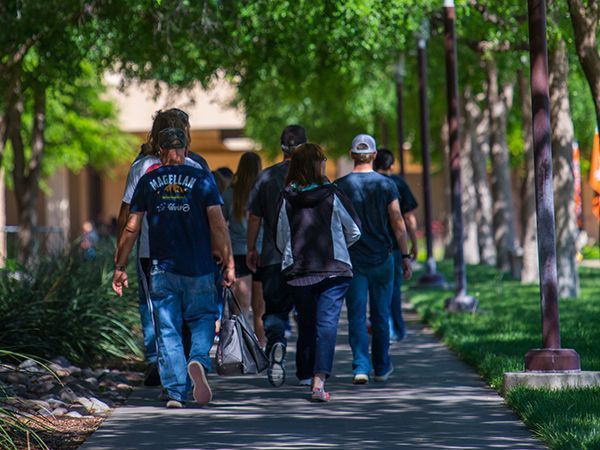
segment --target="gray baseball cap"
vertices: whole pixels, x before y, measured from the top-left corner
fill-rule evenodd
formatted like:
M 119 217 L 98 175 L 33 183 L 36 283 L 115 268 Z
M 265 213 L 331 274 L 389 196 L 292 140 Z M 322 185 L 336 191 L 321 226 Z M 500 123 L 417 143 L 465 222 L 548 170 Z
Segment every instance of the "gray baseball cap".
M 359 134 L 353 139 L 352 143 L 351 152 L 357 154 L 366 154 L 375 153 L 377 148 L 375 139 L 371 136 L 367 134 Z

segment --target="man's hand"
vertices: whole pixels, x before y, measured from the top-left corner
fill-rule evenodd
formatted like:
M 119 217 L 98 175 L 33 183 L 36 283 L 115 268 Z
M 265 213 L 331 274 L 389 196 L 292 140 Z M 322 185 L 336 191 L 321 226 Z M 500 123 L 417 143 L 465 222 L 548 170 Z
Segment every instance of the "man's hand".
M 255 273 L 257 271 L 258 261 L 258 252 L 256 249 L 252 249 L 247 251 L 246 259 L 246 263 L 248 267 L 251 271 Z
M 222 282 L 223 286 L 227 287 L 231 287 L 235 282 L 236 281 L 235 272 L 234 268 L 225 268 L 223 272 L 223 277 Z
M 112 288 L 115 293 L 121 298 L 123 294 L 123 286 L 128 289 L 128 276 L 124 270 L 120 270 L 115 268 L 113 276 L 112 284 Z
M 412 277 L 412 269 L 411 262 L 409 258 L 404 258 L 403 256 L 402 260 L 403 276 L 404 280 L 410 280 Z
M 418 256 L 418 247 L 416 243 L 412 243 L 410 251 L 411 259 L 416 261 Z

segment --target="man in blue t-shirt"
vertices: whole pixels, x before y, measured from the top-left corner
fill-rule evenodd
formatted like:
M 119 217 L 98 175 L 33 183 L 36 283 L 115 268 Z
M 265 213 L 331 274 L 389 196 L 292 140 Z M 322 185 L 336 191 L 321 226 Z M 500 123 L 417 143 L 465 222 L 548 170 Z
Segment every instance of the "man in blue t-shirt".
M 167 407 L 173 408 L 182 407 L 187 397 L 188 372 L 194 385 L 193 397 L 200 404 L 207 404 L 213 396 L 204 373 L 210 369 L 209 352 L 214 339 L 215 323 L 219 316 L 219 303 L 214 282 L 215 258 L 223 270 L 224 285 L 231 285 L 235 280 L 233 256 L 226 223 L 221 212 L 222 200 L 212 176 L 207 171 L 184 165 L 187 151 L 187 138 L 183 129 L 167 128 L 159 133 L 160 157 L 162 166 L 144 175 L 140 180 L 132 197 L 129 216 L 117 249 L 115 270 L 113 278 L 113 289 L 120 296 L 128 283 L 125 266 L 140 229 L 144 213 L 148 220 L 151 268 L 149 293 L 157 329 L 159 371 L 162 383 L 169 396 Z M 190 361 L 186 361 L 182 339 L 182 327 L 184 320 L 191 333 Z
M 353 354 L 353 384 L 368 384 L 371 367 L 371 358 L 369 358 L 369 339 L 366 320 L 367 298 L 369 301 L 372 330 L 372 362 L 376 381 L 386 381 L 394 370 L 389 357 L 389 321 L 393 282 L 392 237 L 389 232 L 390 227 L 402 253 L 402 263 L 405 279 L 410 279 L 412 272 L 407 248 L 405 224 L 400 211 L 398 190 L 393 181 L 373 171 L 373 162 L 377 153 L 374 137 L 364 134 L 354 137 L 350 154 L 354 162 L 353 172 L 335 182 L 351 201 L 362 224 L 362 232 L 361 239 L 349 249 L 354 275 L 346 296 L 349 326 L 349 339 Z
M 396 185 L 398 189 L 400 197 L 400 209 L 405 222 L 408 233 L 411 243 L 410 253 L 413 260 L 417 259 L 418 251 L 418 246 L 416 234 L 417 223 L 414 211 L 417 208 L 418 204 L 405 180 L 400 176 L 392 173 L 392 166 L 394 163 L 394 155 L 389 149 L 381 148 L 377 151 L 377 156 L 374 162 L 374 170 L 381 174 L 389 177 Z M 389 322 L 390 330 L 390 340 L 400 342 L 406 335 L 406 329 L 402 313 L 402 299 L 401 295 L 402 277 L 402 261 L 400 249 L 395 242 L 393 253 L 394 269 L 394 279 L 390 318 Z

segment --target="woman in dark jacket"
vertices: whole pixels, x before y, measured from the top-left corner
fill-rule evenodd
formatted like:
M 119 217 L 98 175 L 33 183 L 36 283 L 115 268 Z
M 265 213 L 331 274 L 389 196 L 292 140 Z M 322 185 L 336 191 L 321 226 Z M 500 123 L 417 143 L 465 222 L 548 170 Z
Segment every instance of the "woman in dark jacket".
M 324 383 L 332 369 L 338 323 L 344 297 L 352 277 L 352 268 L 347 248 L 360 239 L 359 221 L 351 204 L 337 187 L 328 181 L 324 174 L 326 158 L 321 148 L 316 144 L 306 143 L 295 149 L 291 161 L 286 186 L 281 196 L 277 215 L 276 244 L 283 256 L 282 272 L 291 290 L 298 316 L 297 367 L 313 368 L 312 373 L 297 373 L 299 379 L 312 378 L 311 400 L 317 402 L 330 401 L 330 395 L 324 389 Z

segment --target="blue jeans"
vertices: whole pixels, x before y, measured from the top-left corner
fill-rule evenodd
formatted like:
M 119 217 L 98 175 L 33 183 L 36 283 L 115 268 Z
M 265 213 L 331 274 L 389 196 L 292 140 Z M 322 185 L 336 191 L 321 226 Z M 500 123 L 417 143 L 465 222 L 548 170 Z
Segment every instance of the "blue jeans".
M 402 297 L 401 290 L 403 277 L 402 260 L 402 254 L 400 250 L 397 249 L 393 251 L 394 273 L 390 318 L 389 320 L 390 336 L 392 340 L 402 340 L 406 335 L 406 329 L 402 311 Z
M 180 401 L 186 401 L 189 384 L 187 369 L 187 365 L 189 361 L 197 361 L 208 371 L 211 366 L 209 352 L 213 344 L 215 329 L 215 322 L 219 317 L 219 307 L 215 289 L 214 274 L 192 277 L 166 272 L 154 266 L 151 273 L 150 295 L 152 302 L 157 329 L 158 355 L 158 362 L 161 381 L 170 398 Z M 185 355 L 182 336 L 182 329 L 184 320 L 190 330 L 191 338 L 191 348 L 188 362 Z
M 150 258 L 138 258 L 136 266 L 138 279 L 139 311 L 142 327 L 146 363 L 157 363 L 157 353 L 155 328 L 150 307 L 148 301 L 148 290 L 150 266 Z
M 332 370 L 339 318 L 344 298 L 350 282 L 350 278 L 331 278 L 314 285 L 298 287 L 289 286 L 298 315 L 298 335 L 296 359 L 297 369 L 297 376 L 299 380 L 311 378 L 317 373 L 323 373 L 329 376 Z
M 370 267 L 354 267 L 354 277 L 351 282 L 346 296 L 349 326 L 349 340 L 353 355 L 353 361 L 352 365 L 354 374 L 369 374 L 371 370 L 371 362 L 369 356 L 369 339 L 366 320 L 367 300 L 369 298 L 370 320 L 372 328 L 372 361 L 375 375 L 384 375 L 391 367 L 389 356 L 389 321 L 393 282 L 393 261 L 391 255 L 386 262 L 378 266 Z

